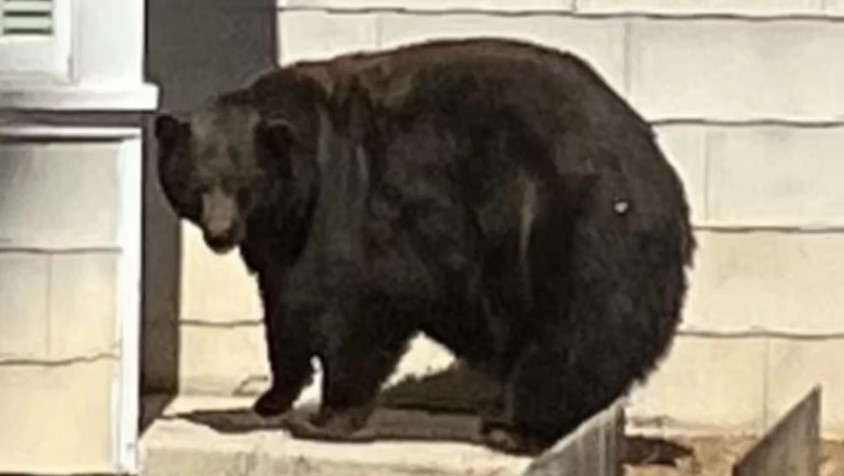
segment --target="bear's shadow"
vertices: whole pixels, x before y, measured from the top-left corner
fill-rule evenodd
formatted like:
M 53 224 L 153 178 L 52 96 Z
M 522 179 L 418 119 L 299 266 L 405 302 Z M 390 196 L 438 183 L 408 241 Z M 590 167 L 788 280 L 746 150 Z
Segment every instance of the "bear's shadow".
M 379 396 L 378 407 L 367 425 L 367 429 L 377 441 L 408 440 L 447 441 L 480 444 L 478 412 L 489 403 L 488 399 L 496 393 L 496 387 L 480 375 L 461 365 L 454 365 L 444 370 L 421 378 L 410 377 L 383 390 Z M 271 418 L 260 418 L 248 408 L 213 410 L 198 410 L 176 414 L 171 417 L 206 426 L 225 434 L 239 434 L 257 431 L 289 430 L 291 421 L 301 420 L 316 411 L 316 404 L 300 405 L 283 417 Z M 694 458 L 693 451 L 688 447 L 660 438 L 637 436 L 626 436 L 623 463 L 636 466 L 643 465 L 676 466 L 681 459 Z
M 490 395 L 494 395 L 495 387 L 488 380 L 460 365 L 455 365 L 438 372 L 422 377 L 409 377 L 381 391 L 375 412 L 367 424 L 367 430 L 378 440 L 429 440 L 480 443 L 478 411 L 485 406 Z M 260 418 L 248 408 L 240 408 L 216 410 L 196 410 L 174 414 L 170 418 L 182 419 L 211 428 L 223 434 L 239 434 L 257 431 L 288 430 L 292 421 L 302 420 L 316 411 L 316 404 L 303 404 L 282 417 Z

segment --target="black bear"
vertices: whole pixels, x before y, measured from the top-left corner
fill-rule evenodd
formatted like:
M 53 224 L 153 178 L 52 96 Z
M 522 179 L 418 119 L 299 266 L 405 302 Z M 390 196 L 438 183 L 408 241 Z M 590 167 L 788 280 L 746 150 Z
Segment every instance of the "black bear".
M 156 121 L 162 185 L 177 213 L 202 227 L 208 245 L 220 253 L 239 245 L 246 265 L 257 274 L 266 314 L 267 344 L 274 385 L 254 406 L 263 415 L 286 412 L 312 374 L 311 357 L 318 356 L 324 369 L 323 402 L 313 421 L 296 425 L 300 435 L 346 438 L 360 436 L 383 380 L 392 372 L 410 337 L 421 331 L 446 346 L 458 357 L 500 382 L 500 395 L 482 418 L 482 433 L 488 445 L 508 452 L 539 452 L 645 378 L 667 352 L 680 319 L 695 245 L 682 183 L 657 146 L 651 127 L 588 66 L 576 56 L 520 41 L 485 38 L 459 41 L 439 40 L 385 51 L 342 56 L 328 61 L 303 62 L 268 72 L 241 90 L 219 96 L 185 122 L 164 114 Z

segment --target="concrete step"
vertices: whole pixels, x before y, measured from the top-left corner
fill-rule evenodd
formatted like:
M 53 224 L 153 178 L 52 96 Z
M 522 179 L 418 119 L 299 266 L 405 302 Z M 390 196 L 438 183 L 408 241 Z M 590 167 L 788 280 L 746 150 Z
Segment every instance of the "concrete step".
M 531 458 L 502 455 L 479 445 L 476 436 L 477 419 L 463 415 L 446 415 L 404 410 L 378 409 L 371 422 L 380 439 L 371 443 L 327 443 L 294 439 L 281 426 L 281 421 L 261 420 L 249 411 L 253 398 L 181 396 L 168 404 L 160 417 L 153 422 L 142 438 L 143 476 L 261 476 L 268 475 L 305 476 L 408 476 L 412 475 L 451 476 L 515 476 L 523 474 L 532 462 Z M 153 406 L 161 403 L 150 398 L 146 403 Z M 306 406 L 298 411 L 314 411 Z

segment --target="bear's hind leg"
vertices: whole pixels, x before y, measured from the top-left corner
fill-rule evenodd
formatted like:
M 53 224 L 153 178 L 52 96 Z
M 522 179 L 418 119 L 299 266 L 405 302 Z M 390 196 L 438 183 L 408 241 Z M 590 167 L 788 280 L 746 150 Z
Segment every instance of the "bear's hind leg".
M 645 211 L 643 203 L 627 202 L 628 209 L 617 208 L 618 193 L 625 193 L 609 176 L 583 182 L 584 187 L 552 203 L 571 204 L 568 208 L 549 207 L 534 220 L 529 249 L 529 259 L 534 305 L 526 317 L 535 324 L 521 348 L 507 379 L 503 411 L 495 418 L 486 418 L 484 432 L 488 444 L 506 451 L 529 452 L 541 451 L 623 395 L 633 383 L 644 379 L 669 350 L 681 315 L 686 289 L 685 267 L 690 264 L 694 245 L 687 209 L 679 185 L 658 204 Z
M 668 351 L 679 320 L 686 285 L 684 267 L 688 260 L 686 228 L 680 220 L 667 220 L 646 230 L 629 229 L 622 223 L 604 223 L 602 215 L 588 214 L 575 224 L 567 280 L 537 279 L 535 316 L 538 326 L 523 346 L 507 379 L 504 409 L 498 419 L 487 419 L 484 430 L 487 443 L 504 451 L 523 452 L 541 451 L 623 395 L 632 384 L 645 378 Z M 550 246 L 541 246 L 535 252 L 551 256 Z M 553 277 L 555 270 L 536 267 L 545 276 Z
M 499 414 L 485 417 L 482 423 L 482 437 L 487 445 L 504 452 L 519 454 L 537 454 L 549 448 L 561 437 L 576 428 L 578 424 L 608 405 L 627 388 L 621 381 L 608 382 L 599 372 L 590 371 L 586 357 L 578 358 L 567 352 L 566 346 L 551 345 L 552 339 L 544 340 L 527 346 L 514 367 L 506 386 Z

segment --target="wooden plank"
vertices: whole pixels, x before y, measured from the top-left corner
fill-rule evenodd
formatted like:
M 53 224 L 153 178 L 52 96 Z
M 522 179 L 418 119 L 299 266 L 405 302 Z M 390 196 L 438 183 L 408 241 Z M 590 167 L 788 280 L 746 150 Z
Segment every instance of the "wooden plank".
M 625 421 L 623 404 L 619 401 L 592 417 L 538 458 L 528 467 L 523 476 L 619 476 L 623 475 L 622 460 Z
M 821 387 L 816 387 L 797 404 L 746 453 L 733 467 L 732 476 L 818 476 L 819 470 Z

